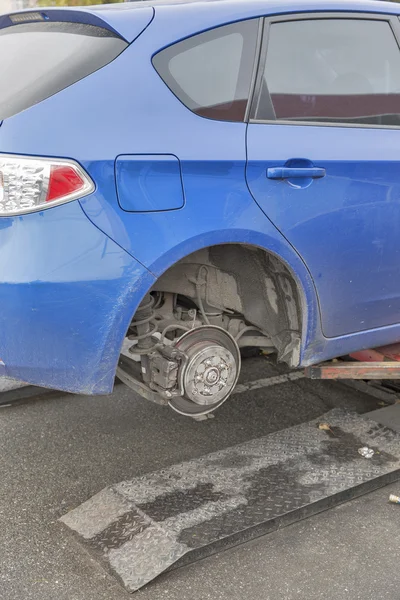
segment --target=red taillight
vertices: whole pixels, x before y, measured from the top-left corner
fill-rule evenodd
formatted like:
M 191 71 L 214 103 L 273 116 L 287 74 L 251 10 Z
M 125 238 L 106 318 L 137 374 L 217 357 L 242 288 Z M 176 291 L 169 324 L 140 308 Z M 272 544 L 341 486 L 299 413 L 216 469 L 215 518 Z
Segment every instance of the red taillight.
M 78 192 L 85 188 L 85 182 L 76 169 L 68 165 L 52 165 L 50 171 L 50 176 L 47 195 L 46 202 L 50 202 Z
M 86 196 L 94 191 L 95 187 L 89 176 L 79 164 L 71 160 L 59 159 L 35 158 L 0 154 L 0 216 L 7 216 L 24 214 L 45 209 Z

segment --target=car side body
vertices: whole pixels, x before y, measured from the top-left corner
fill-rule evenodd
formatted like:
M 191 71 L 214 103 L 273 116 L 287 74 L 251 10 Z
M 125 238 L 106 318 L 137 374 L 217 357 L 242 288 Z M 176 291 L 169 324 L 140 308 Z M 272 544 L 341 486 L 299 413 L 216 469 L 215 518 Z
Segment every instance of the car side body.
M 400 38 L 400 6 L 394 3 L 361 1 L 225 0 L 182 2 L 162 1 L 80 9 L 42 9 L 48 21 L 83 23 L 112 30 L 127 42 L 127 47 L 110 63 L 47 98 L 3 120 L 0 129 L 0 154 L 72 160 L 80 165 L 94 184 L 94 192 L 70 202 L 27 214 L 0 217 L 0 374 L 41 386 L 88 394 L 110 393 L 123 342 L 139 305 L 149 293 L 164 292 L 195 299 L 204 284 L 203 302 L 241 316 L 272 341 L 280 359 L 296 369 L 360 350 L 400 341 L 400 124 L 305 122 L 257 116 L 255 103 L 261 94 L 259 72 L 266 54 L 265 31 L 276 23 L 316 19 L 370 20 L 391 28 L 394 43 Z M 249 91 L 241 121 L 198 115 L 181 101 L 158 72 L 157 58 L 164 50 L 202 33 L 247 21 L 254 22 L 254 48 Z M 15 26 L 8 15 L 0 18 L 0 29 Z M 200 267 L 205 267 L 209 282 L 198 279 Z M 294 179 L 281 175 L 287 167 Z M 295 169 L 306 169 L 305 174 L 296 175 Z

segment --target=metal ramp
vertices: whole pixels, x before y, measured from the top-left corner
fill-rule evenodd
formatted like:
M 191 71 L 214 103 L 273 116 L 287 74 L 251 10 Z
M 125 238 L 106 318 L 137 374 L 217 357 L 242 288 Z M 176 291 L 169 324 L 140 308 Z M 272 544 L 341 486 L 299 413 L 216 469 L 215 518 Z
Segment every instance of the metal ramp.
M 60 519 L 73 532 L 79 541 L 110 570 L 130 592 L 137 590 L 166 570 L 187 564 L 226 548 L 265 534 L 378 488 L 400 478 L 400 434 L 368 416 L 349 413 L 340 409 L 334 409 L 316 420 L 158 471 L 110 486 Z M 359 449 L 365 445 L 374 450 L 373 458 L 367 459 L 360 455 Z M 329 423 L 329 429 L 319 429 L 321 423 Z

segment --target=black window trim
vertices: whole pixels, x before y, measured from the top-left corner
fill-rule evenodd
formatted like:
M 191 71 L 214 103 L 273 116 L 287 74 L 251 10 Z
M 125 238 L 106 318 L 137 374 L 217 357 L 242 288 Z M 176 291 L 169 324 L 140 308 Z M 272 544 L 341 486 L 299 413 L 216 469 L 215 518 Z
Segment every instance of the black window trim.
M 299 126 L 352 128 L 371 129 L 400 129 L 400 125 L 381 125 L 362 123 L 347 123 L 323 121 L 290 120 L 276 119 L 271 98 L 269 97 L 269 101 L 271 109 L 271 119 L 257 119 L 254 117 L 262 86 L 266 62 L 270 28 L 274 23 L 278 23 L 294 21 L 332 19 L 340 19 L 384 21 L 388 23 L 392 31 L 400 52 L 400 18 L 399 14 L 380 13 L 333 11 L 335 12 L 322 12 L 298 13 L 287 15 L 277 15 L 264 18 L 262 39 L 259 59 L 258 60 L 258 70 L 254 85 L 251 98 L 251 105 L 248 112 L 248 124 L 263 124 Z
M 253 100 L 259 72 L 260 66 L 260 62 L 262 54 L 262 48 L 264 36 L 265 19 L 262 17 L 258 17 L 258 23 L 257 38 L 255 50 L 255 54 L 253 66 L 253 70 L 250 82 L 248 99 L 245 112 L 244 118 L 244 122 L 248 123 L 250 117 L 253 104 Z
M 228 123 L 248 123 L 254 95 L 254 91 L 259 70 L 259 64 L 261 55 L 261 51 L 264 37 L 263 35 L 264 29 L 264 17 L 261 15 L 238 19 L 234 21 L 221 23 L 215 26 L 190 34 L 178 41 L 181 42 L 210 31 L 215 31 L 227 26 L 249 21 L 256 21 L 258 22 L 256 43 L 252 74 L 250 81 L 248 99 L 243 120 L 239 121 L 230 121 L 222 119 L 217 119 L 200 115 L 192 111 L 172 89 L 168 85 L 161 76 L 153 62 L 154 58 L 168 48 L 172 47 L 179 42 L 175 41 L 159 49 L 152 55 L 151 60 L 153 68 L 169 90 L 182 105 L 187 110 L 196 116 L 201 119 L 205 119 L 210 121 Z

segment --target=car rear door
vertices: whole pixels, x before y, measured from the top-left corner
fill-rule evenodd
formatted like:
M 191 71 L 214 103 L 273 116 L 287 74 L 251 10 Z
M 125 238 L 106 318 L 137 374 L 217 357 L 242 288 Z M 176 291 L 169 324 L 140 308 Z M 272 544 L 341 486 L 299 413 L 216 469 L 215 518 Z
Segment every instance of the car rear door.
M 265 213 L 299 253 L 310 271 L 318 291 L 324 335 L 332 337 L 384 326 L 400 322 L 400 54 L 397 35 L 399 24 L 397 17 L 376 14 L 318 13 L 273 18 L 265 21 L 263 48 L 247 137 L 247 180 L 252 195 Z

